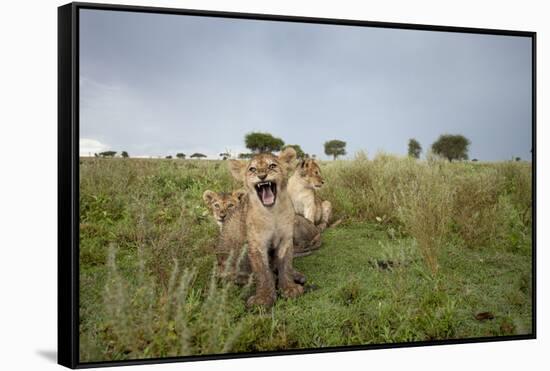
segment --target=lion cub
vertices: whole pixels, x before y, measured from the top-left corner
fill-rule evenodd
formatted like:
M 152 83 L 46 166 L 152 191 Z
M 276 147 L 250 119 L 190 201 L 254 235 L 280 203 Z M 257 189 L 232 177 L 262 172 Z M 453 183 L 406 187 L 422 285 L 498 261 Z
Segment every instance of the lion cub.
M 232 174 L 237 180 L 242 181 L 247 194 L 230 218 L 226 221 L 221 233 L 219 251 L 238 251 L 247 242 L 248 261 L 254 275 L 256 286 L 256 293 L 247 300 L 247 306 L 257 305 L 271 306 L 276 299 L 276 285 L 273 271 L 277 271 L 277 285 L 283 296 L 291 298 L 301 295 L 304 290 L 302 286 L 294 282 L 293 255 L 293 241 L 295 214 L 291 199 L 287 191 L 287 176 L 290 165 L 296 156 L 296 152 L 291 148 L 287 148 L 278 156 L 266 153 L 256 155 L 246 162 L 231 159 L 228 163 Z M 269 265 L 273 261 L 273 268 Z
M 328 225 L 332 210 L 332 206 L 330 202 L 326 200 L 324 201 L 316 194 L 315 190 L 320 189 L 324 182 L 321 174 L 319 165 L 312 159 L 306 159 L 300 161 L 294 173 L 290 178 L 288 182 L 288 191 L 292 200 L 296 213 L 302 215 L 316 225 L 322 232 Z
M 244 190 L 240 189 L 230 192 L 214 192 L 210 190 L 206 190 L 203 194 L 203 199 L 205 203 L 209 208 L 221 231 L 223 228 L 225 221 L 229 219 L 234 211 L 246 195 Z M 300 215 L 295 215 L 293 240 L 294 246 L 294 257 L 306 256 L 310 254 L 315 250 L 319 248 L 321 244 L 321 235 L 319 230 L 311 221 Z M 297 282 L 303 283 L 301 279 Z
M 238 206 L 242 199 L 246 194 L 245 190 L 240 189 L 230 192 L 219 192 L 217 193 L 207 189 L 203 194 L 203 200 L 210 209 L 214 218 L 219 226 L 220 230 L 223 229 L 224 221 L 229 218 L 233 211 Z

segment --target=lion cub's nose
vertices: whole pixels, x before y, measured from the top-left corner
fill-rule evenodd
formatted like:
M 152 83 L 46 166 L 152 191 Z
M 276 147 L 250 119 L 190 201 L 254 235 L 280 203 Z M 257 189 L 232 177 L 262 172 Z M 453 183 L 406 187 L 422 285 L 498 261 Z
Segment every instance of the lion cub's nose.
M 267 174 L 259 174 L 257 175 L 260 180 L 264 180 L 267 176 Z

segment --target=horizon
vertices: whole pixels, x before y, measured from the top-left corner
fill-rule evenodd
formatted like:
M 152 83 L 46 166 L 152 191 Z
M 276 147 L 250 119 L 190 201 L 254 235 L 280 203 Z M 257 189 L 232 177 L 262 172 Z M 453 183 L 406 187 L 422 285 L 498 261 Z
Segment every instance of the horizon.
M 381 151 L 375 152 L 374 154 L 370 154 L 362 150 L 349 154 L 349 153 L 345 156 L 340 156 L 336 159 L 334 159 L 330 156 L 325 156 L 328 158 L 320 158 L 316 157 L 312 159 L 320 162 L 343 161 L 354 161 L 359 156 L 365 156 L 368 161 L 373 161 L 376 157 L 386 155 L 401 158 L 406 158 L 411 156 Z M 186 154 L 185 158 L 181 159 L 176 157 L 176 154 L 158 155 L 137 155 L 133 156 L 129 154 L 128 159 L 141 159 L 162 160 L 169 159 L 165 156 L 171 156 L 171 160 L 183 161 L 187 160 L 198 161 L 208 160 L 209 161 L 225 161 L 219 156 L 216 158 L 207 156 L 201 159 L 190 158 L 190 155 Z M 517 156 L 512 158 L 499 160 L 488 161 L 476 158 L 471 158 L 464 160 L 455 159 L 451 162 L 457 163 L 464 162 L 492 163 L 507 162 L 511 161 L 516 162 L 532 162 L 532 158 L 526 159 Z M 80 153 L 79 158 L 124 158 L 120 155 L 122 151 L 115 151 L 116 155 L 109 157 L 103 157 L 98 154 L 98 157 L 93 153 L 83 154 L 85 153 Z M 427 156 L 424 154 L 419 157 L 414 159 L 418 161 L 428 161 Z M 233 155 L 229 157 L 225 160 L 247 160 Z M 445 158 L 436 154 L 434 154 L 442 160 L 448 161 Z M 279 151 L 269 152 L 278 155 Z

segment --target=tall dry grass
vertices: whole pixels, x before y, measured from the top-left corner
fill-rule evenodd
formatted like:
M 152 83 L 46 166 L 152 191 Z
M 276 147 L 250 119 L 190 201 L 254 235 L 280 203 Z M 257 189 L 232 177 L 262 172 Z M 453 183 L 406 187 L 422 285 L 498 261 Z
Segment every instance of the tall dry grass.
M 431 272 L 435 275 L 439 268 L 439 254 L 447 240 L 450 230 L 455 189 L 450 182 L 450 174 L 444 168 L 427 164 L 416 166 L 416 176 L 408 182 L 399 185 L 394 199 L 398 217 L 406 232 L 416 240 L 421 254 Z
M 218 278 L 211 275 L 215 259 L 213 251 L 218 228 L 210 222 L 207 210 L 200 199 L 205 187 L 222 190 L 233 187 L 229 173 L 221 164 L 204 161 L 172 161 L 128 159 L 88 159 L 80 167 L 80 232 L 81 300 L 80 311 L 81 323 L 82 361 L 125 359 L 220 352 L 226 352 L 231 346 L 235 322 L 230 314 L 236 310 L 225 304 L 229 287 L 218 285 Z M 193 267 L 192 271 L 181 270 L 177 267 Z
M 353 161 L 336 161 L 323 164 L 322 172 L 325 179 L 325 184 L 320 195 L 332 202 L 336 218 L 342 218 L 346 220 L 358 220 L 376 222 L 381 219 L 385 224 L 398 223 L 397 211 L 394 200 L 396 192 L 400 185 L 416 178 L 416 162 L 409 158 L 402 158 L 382 153 L 375 156 L 373 160 L 369 160 L 365 152 L 359 152 Z
M 327 182 L 320 195 L 332 201 L 336 218 L 342 218 L 349 222 L 367 220 L 407 234 L 415 239 L 427 265 L 433 273 L 437 271 L 438 251 L 448 244 L 458 244 L 470 248 L 499 248 L 514 250 L 527 248 L 530 244 L 531 204 L 531 167 L 529 163 L 508 162 L 498 163 L 451 163 L 431 155 L 426 162 L 379 153 L 370 161 L 364 153 L 359 153 L 353 161 L 338 161 L 323 163 L 322 170 Z
M 213 269 L 209 282 L 205 287 L 197 284 L 195 271 L 187 269 L 181 271 L 175 259 L 168 284 L 165 288 L 154 275 L 149 274 L 144 258 L 140 252 L 139 265 L 134 275 L 129 279 L 120 272 L 116 259 L 116 247 L 110 246 L 107 263 L 108 272 L 103 295 L 103 313 L 92 328 L 82 335 L 81 361 L 91 362 L 108 359 L 115 360 L 225 353 L 230 352 L 242 328 L 240 322 L 235 316 L 238 311 L 228 304 L 228 298 L 232 296 L 234 287 L 219 277 L 217 269 Z

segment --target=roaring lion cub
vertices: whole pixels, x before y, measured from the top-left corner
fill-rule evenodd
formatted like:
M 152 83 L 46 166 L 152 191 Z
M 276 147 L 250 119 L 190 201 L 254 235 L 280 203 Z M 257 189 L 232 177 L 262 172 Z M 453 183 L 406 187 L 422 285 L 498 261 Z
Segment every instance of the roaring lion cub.
M 287 148 L 278 157 L 271 154 L 257 154 L 248 162 L 229 160 L 230 171 L 235 178 L 243 182 L 247 195 L 226 222 L 221 234 L 219 250 L 232 251 L 238 251 L 247 242 L 248 260 L 255 278 L 256 288 L 255 294 L 248 299 L 247 306 L 257 305 L 271 306 L 276 299 L 276 288 L 273 270 L 277 271 L 277 285 L 283 296 L 291 298 L 301 295 L 304 290 L 302 286 L 294 282 L 294 270 L 292 266 L 293 256 L 293 239 L 295 214 L 291 199 L 287 191 L 287 180 L 288 168 L 296 156 L 296 152 L 291 148 Z M 271 258 L 274 264 L 270 266 Z
M 312 159 L 304 159 L 298 165 L 294 173 L 290 178 L 288 182 L 288 191 L 292 200 L 296 213 L 302 215 L 316 225 L 322 232 L 328 225 L 332 210 L 332 206 L 330 202 L 326 200 L 324 201 L 316 194 L 315 190 L 320 189 L 324 182 L 321 174 L 319 165 Z
M 221 231 L 223 229 L 225 221 L 229 219 L 237 207 L 246 196 L 246 192 L 241 189 L 230 192 L 214 192 L 210 190 L 206 190 L 203 194 L 203 200 L 209 208 Z M 293 240 L 294 246 L 294 257 L 305 256 L 310 254 L 315 250 L 319 248 L 321 244 L 321 235 L 319 230 L 311 221 L 300 215 L 295 215 Z M 303 283 L 302 279 L 296 282 Z

